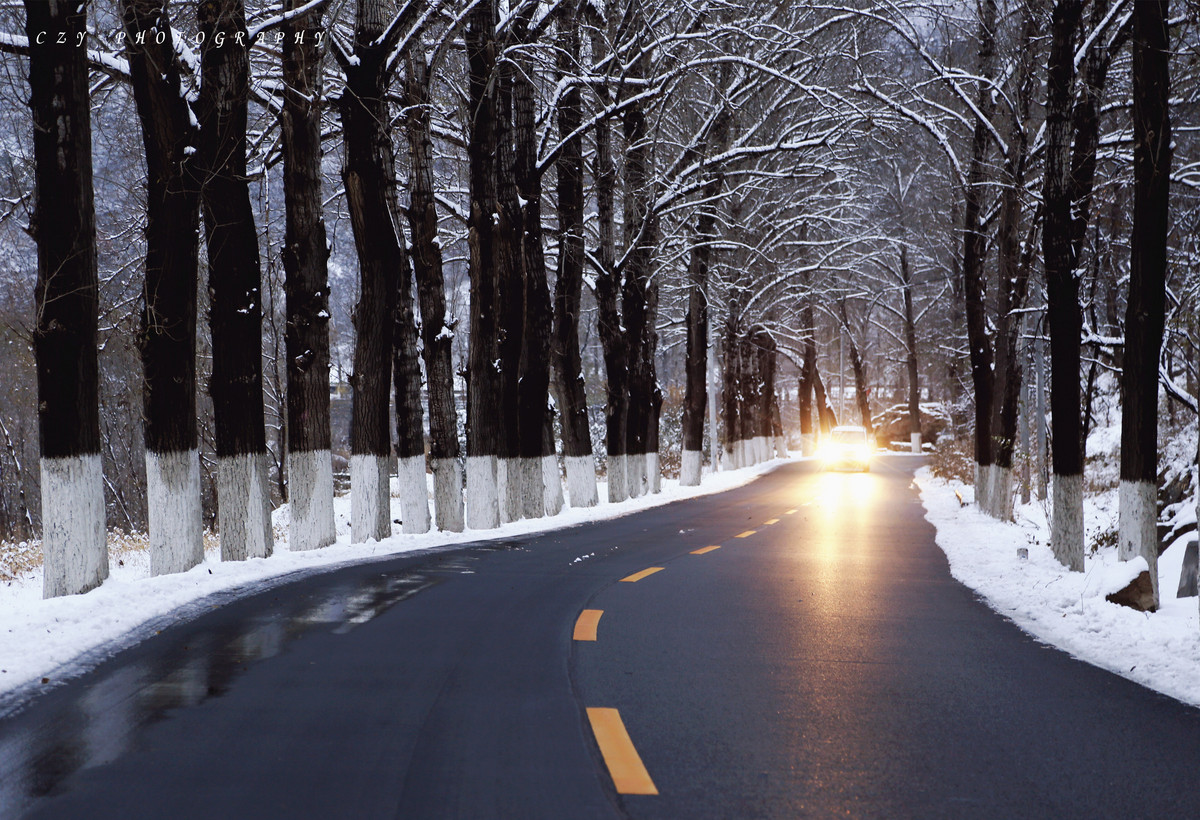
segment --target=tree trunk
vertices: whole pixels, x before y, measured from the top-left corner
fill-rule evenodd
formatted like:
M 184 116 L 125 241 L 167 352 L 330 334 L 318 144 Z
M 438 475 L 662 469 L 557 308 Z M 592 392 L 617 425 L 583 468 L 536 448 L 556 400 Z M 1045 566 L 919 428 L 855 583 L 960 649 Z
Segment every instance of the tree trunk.
M 468 226 L 470 294 L 470 329 L 468 368 L 466 526 L 477 529 L 499 526 L 497 459 L 500 443 L 500 417 L 496 405 L 500 398 L 500 377 L 495 365 L 499 351 L 497 312 L 499 299 L 495 255 L 496 184 L 494 163 L 497 149 L 495 88 L 496 32 L 496 0 L 483 0 L 469 14 L 465 36 L 469 71 L 468 94 L 470 117 L 468 144 L 470 207 Z
M 610 502 L 623 501 L 629 496 L 626 435 L 628 411 L 629 353 L 618 307 L 618 283 L 615 256 L 615 174 L 611 146 L 611 126 L 607 119 L 600 119 L 595 128 L 596 149 L 594 177 L 596 190 L 598 233 L 597 261 L 599 266 L 595 287 L 598 315 L 598 324 L 606 371 L 606 439 L 608 496 Z M 607 95 L 602 87 L 598 92 L 601 106 L 608 105 Z M 597 48 L 603 41 L 598 35 L 593 42 L 593 51 L 600 54 Z
M 559 131 L 564 143 L 556 163 L 559 236 L 559 249 L 554 308 L 554 363 L 570 504 L 574 507 L 590 507 L 598 503 L 597 488 L 579 340 L 579 317 L 585 255 L 584 230 L 583 146 L 581 135 L 570 137 L 582 123 L 582 94 L 578 85 L 572 84 L 561 97 L 557 114 Z M 580 39 L 577 1 L 567 2 L 559 24 L 557 67 L 560 80 L 574 70 L 580 56 Z
M 993 463 L 991 416 L 994 397 L 993 352 L 987 329 L 985 263 L 987 240 L 981 221 L 984 194 L 988 179 L 987 169 L 989 133 L 988 125 L 996 106 L 991 80 L 995 72 L 996 0 L 983 0 L 979 4 L 979 39 L 977 109 L 964 200 L 964 235 L 962 276 L 972 377 L 975 396 L 975 428 L 976 496 L 982 508 L 988 509 L 989 474 Z
M 147 167 L 146 264 L 139 344 L 144 371 L 143 400 L 150 564 L 151 575 L 185 571 L 203 560 L 201 497 L 196 419 L 196 343 L 200 186 L 193 160 L 197 134 L 182 89 L 181 74 L 164 0 L 125 0 L 122 9 L 132 86 L 142 132 Z M 157 43 L 150 31 L 165 32 L 164 43 Z
M 273 549 L 269 487 L 270 465 L 266 447 L 262 381 L 262 296 L 258 239 L 250 199 L 246 165 L 249 68 L 248 49 L 215 45 L 221 33 L 229 44 L 247 36 L 242 0 L 214 0 L 197 6 L 198 22 L 205 39 L 201 49 L 202 77 L 198 115 L 200 131 L 198 155 L 202 177 L 201 197 L 209 262 L 210 317 L 213 357 L 210 391 L 214 408 L 216 449 L 218 460 L 218 499 L 222 560 L 237 560 L 269 556 Z
M 1074 49 L 1083 4 L 1077 0 L 1058 0 L 1052 16 L 1052 41 L 1048 67 L 1045 164 L 1043 199 L 1045 213 L 1042 244 L 1047 280 L 1049 329 L 1051 338 L 1051 410 L 1053 421 L 1052 457 L 1054 477 L 1051 543 L 1056 558 L 1073 571 L 1084 570 L 1083 487 L 1083 457 L 1080 436 L 1080 392 L 1079 383 L 1081 316 L 1073 247 L 1072 196 L 1070 152 L 1072 131 L 1070 118 L 1074 81 Z
M 356 333 L 351 430 L 352 543 L 360 543 L 372 539 L 381 540 L 391 536 L 389 469 L 392 454 L 389 391 L 391 385 L 393 333 L 403 249 L 400 228 L 394 218 L 394 165 L 388 105 L 385 95 L 385 52 L 371 45 L 383 33 L 383 5 L 377 0 L 360 0 L 357 9 L 355 36 L 355 63 L 346 69 L 346 88 L 337 101 L 342 126 L 344 153 L 342 176 L 359 261 L 360 295 L 353 317 Z
M 514 90 L 516 70 L 511 58 L 500 58 L 496 66 L 497 81 L 496 154 L 495 167 L 498 217 L 495 232 L 495 265 L 499 287 L 500 435 L 499 465 L 500 519 L 503 524 L 523 517 L 521 493 L 520 446 L 521 441 L 520 368 L 525 328 L 524 282 L 525 278 L 524 243 L 524 217 L 518 193 L 513 151 L 515 102 Z M 541 413 L 537 414 L 539 438 Z
M 1147 561 L 1156 607 L 1159 599 L 1157 564 L 1157 408 L 1159 359 L 1164 322 L 1171 153 L 1171 128 L 1169 110 L 1168 0 L 1143 0 L 1134 4 L 1133 41 L 1134 208 L 1131 247 L 1131 272 L 1125 324 L 1126 342 L 1121 380 L 1122 426 L 1119 504 L 1119 555 L 1124 561 L 1140 555 Z
M 100 450 L 97 335 L 98 313 L 98 277 L 90 125 L 90 105 L 86 51 L 74 45 L 87 33 L 86 4 L 26 0 L 26 29 L 31 45 L 29 57 L 30 106 L 34 129 L 35 207 L 30 227 L 38 252 L 38 275 L 35 292 L 36 320 L 33 339 L 37 373 L 44 565 L 44 598 L 83 593 L 101 584 L 108 575 L 103 484 Z M 65 44 L 50 36 L 43 45 L 36 43 L 39 32 L 65 32 Z
M 289 506 L 291 512 L 289 550 L 296 551 L 325 547 L 337 540 L 334 522 L 329 390 L 329 296 L 327 262 L 329 251 L 322 213 L 321 147 L 322 49 L 316 35 L 321 29 L 321 11 L 317 10 L 288 20 L 284 25 L 283 61 L 284 103 L 281 124 L 284 160 L 285 236 L 282 260 L 285 268 Z M 286 0 L 285 9 L 294 10 L 303 4 L 303 0 Z
M 422 338 L 427 379 L 430 420 L 430 453 L 434 476 L 434 495 L 436 524 L 439 530 L 459 532 L 464 528 L 464 517 L 456 408 L 454 403 L 452 350 L 454 321 L 447 315 L 442 255 L 438 239 L 438 218 L 435 205 L 432 136 L 430 121 L 429 68 L 421 56 L 409 54 L 405 89 L 405 122 L 409 145 L 411 183 L 408 216 L 412 237 L 412 258 L 422 317 Z
M 553 315 L 544 254 L 541 210 L 542 180 L 537 165 L 537 134 L 535 126 L 535 92 L 531 78 L 535 69 L 532 61 L 526 54 L 518 57 L 513 82 L 513 115 L 514 173 L 518 194 L 523 203 L 524 323 L 519 369 L 518 410 L 521 423 L 519 432 L 520 492 L 524 516 L 530 519 L 546 515 L 543 459 L 547 452 L 544 447 L 544 418 L 549 406 L 550 352 Z M 519 28 L 521 41 L 525 39 L 523 17 Z
M 626 108 L 622 120 L 626 147 L 624 186 L 625 267 L 621 292 L 621 318 L 625 330 L 628 370 L 628 402 L 626 432 L 628 487 L 630 495 L 637 496 L 646 491 L 645 457 L 648 449 L 647 434 L 651 416 L 654 382 L 654 364 L 649 344 L 654 328 L 648 305 L 652 259 L 656 238 L 656 228 L 651 199 L 652 181 L 648 122 L 640 104 L 631 104 Z
M 397 430 L 397 466 L 400 497 L 402 532 L 409 534 L 427 533 L 430 526 L 423 416 L 420 399 L 421 379 L 417 347 L 417 334 L 412 287 L 412 269 L 402 236 L 397 229 L 398 263 L 396 277 L 397 294 L 393 326 L 392 348 Z M 396 208 L 395 188 L 390 191 L 389 204 Z M 393 220 L 398 229 L 402 218 L 399 213 L 393 213 Z
M 906 350 L 906 361 L 908 381 L 908 408 L 910 427 L 910 442 L 913 454 L 922 453 L 922 440 L 918 359 L 916 349 L 916 332 L 911 273 L 908 261 L 907 246 L 902 246 L 900 253 L 900 261 L 904 311 L 904 334 Z
M 716 200 L 723 183 L 722 168 L 712 170 L 701 195 L 703 203 L 697 218 L 694 243 L 690 255 L 687 284 L 688 300 L 686 319 L 686 356 L 685 365 L 686 381 L 682 425 L 682 457 L 680 483 L 684 486 L 697 486 L 701 479 L 704 417 L 707 400 L 707 344 L 709 317 L 707 283 L 713 244 L 716 237 Z M 727 141 L 729 129 L 728 115 L 723 111 L 713 129 L 713 153 L 721 153 Z

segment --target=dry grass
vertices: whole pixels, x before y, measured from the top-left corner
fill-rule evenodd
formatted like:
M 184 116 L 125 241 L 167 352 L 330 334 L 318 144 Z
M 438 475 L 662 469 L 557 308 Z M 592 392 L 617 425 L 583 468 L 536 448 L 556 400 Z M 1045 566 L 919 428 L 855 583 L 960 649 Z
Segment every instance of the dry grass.
M 0 582 L 9 583 L 42 566 L 43 558 L 40 539 L 21 542 L 0 541 Z M 146 533 L 125 531 L 120 529 L 114 529 L 107 532 L 107 543 L 110 565 L 123 566 L 126 559 L 134 554 L 146 552 L 149 548 L 149 538 Z M 207 528 L 203 534 L 204 551 L 219 549 L 219 535 Z M 281 534 L 276 527 L 275 537 L 279 539 Z
M 974 455 L 971 443 L 967 441 L 959 441 L 943 438 L 933 449 L 930 464 L 931 471 L 935 476 L 948 480 L 957 479 L 969 485 L 974 484 Z

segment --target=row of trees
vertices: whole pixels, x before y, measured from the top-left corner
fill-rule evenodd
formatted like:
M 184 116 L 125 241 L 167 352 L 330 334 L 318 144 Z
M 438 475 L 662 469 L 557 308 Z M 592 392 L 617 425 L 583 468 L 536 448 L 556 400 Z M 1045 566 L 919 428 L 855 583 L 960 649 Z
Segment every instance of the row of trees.
M 572 504 L 596 503 L 579 328 L 584 280 L 589 281 L 605 369 L 605 440 L 610 501 L 657 490 L 661 390 L 656 370 L 660 303 L 670 267 L 662 252 L 690 255 L 694 379 L 689 381 L 690 403 L 706 404 L 708 260 L 719 248 L 715 224 L 727 198 L 752 201 L 766 180 L 794 175 L 799 156 L 828 147 L 834 119 L 800 115 L 815 104 L 800 80 L 814 59 L 800 53 L 799 15 L 780 10 L 528 2 L 501 9 L 496 2 L 405 4 L 366 0 L 353 5 L 294 0 L 262 9 L 251 24 L 240 0 L 197 3 L 194 18 L 164 0 L 124 0 L 87 18 L 87 5 L 27 3 L 24 37 L 6 36 L 6 50 L 27 57 L 36 135 L 36 156 L 34 230 L 40 264 L 33 335 L 38 371 L 47 595 L 87 590 L 104 578 L 104 492 L 98 427 L 97 330 L 99 280 L 95 219 L 86 219 L 63 244 L 64 213 L 93 207 L 90 108 L 104 94 L 129 95 L 137 112 L 146 177 L 140 253 L 143 273 L 137 346 L 142 364 L 146 487 L 152 573 L 182 571 L 202 560 L 197 360 L 208 361 L 222 557 L 233 560 L 271 554 L 270 465 L 264 416 L 262 244 L 251 190 L 252 164 L 282 164 L 288 473 L 293 549 L 321 547 L 334 539 L 328 386 L 330 293 L 323 163 L 331 155 L 340 157 L 339 208 L 352 227 L 358 272 L 350 456 L 353 541 L 391 535 L 389 479 L 393 398 L 403 529 L 415 533 L 429 528 L 421 370 L 427 387 L 436 525 L 452 530 L 556 512 L 562 501 L 553 437 L 553 371 Z M 742 286 L 742 315 L 727 332 L 741 362 L 723 414 L 737 464 L 766 455 L 762 440 L 781 432 L 773 399 L 774 343 L 762 325 L 740 325 L 763 294 Z M 470 287 L 464 509 L 453 359 L 458 318 L 447 313 L 444 262 L 455 243 L 466 258 Z M 447 145 L 456 150 L 467 180 L 462 201 L 447 192 Z M 693 431 L 686 482 L 699 481 L 699 440 Z M 544 224 L 554 229 L 554 291 L 551 295 Z M 445 230 L 443 208 L 465 220 L 465 237 Z M 460 121 L 453 124 L 437 104 L 458 94 Z M 698 241 L 669 243 L 664 232 L 692 227 Z M 777 235 L 744 256 L 776 253 L 782 239 Z M 197 346 L 201 301 L 207 301 L 208 332 Z M 546 198 L 554 203 L 555 220 L 541 215 Z M 556 180 L 552 198 L 543 189 L 547 174 Z
M 46 543 L 64 556 L 87 518 L 88 555 L 101 555 L 104 513 L 150 529 L 154 572 L 181 570 L 197 562 L 211 474 L 225 558 L 269 554 L 271 501 L 290 501 L 293 550 L 333 540 L 334 443 L 328 390 L 331 361 L 353 362 L 349 454 L 354 541 L 390 535 L 389 473 L 397 471 L 404 531 L 475 528 L 557 511 L 563 502 L 557 455 L 561 451 L 572 505 L 596 503 L 596 458 L 604 463 L 610 500 L 657 490 L 664 434 L 677 449 L 682 483 L 698 484 L 711 446 L 732 466 L 763 458 L 793 422 L 807 451 L 840 413 L 918 447 L 946 416 L 950 434 L 973 435 L 981 507 L 1010 518 L 1017 457 L 1054 448 L 1054 547 L 1070 566 L 1082 562 L 1082 453 L 1098 371 L 1125 368 L 1124 545 L 1151 558 L 1156 402 L 1159 375 L 1181 402 L 1195 403 L 1191 372 L 1171 360 L 1195 355 L 1181 334 L 1196 282 L 1188 229 L 1197 219 L 1190 128 L 1170 130 L 1167 111 L 1194 111 L 1193 26 L 1157 2 L 982 0 L 975 4 L 684 2 L 289 0 L 280 2 L 113 0 L 85 11 L 29 0 L 22 33 L 0 34 L 9 65 L 8 101 L 33 90 L 35 129 L 9 105 L 4 155 L 12 168 L 0 231 L 29 211 L 35 178 L 39 195 L 31 223 L 41 256 L 37 305 L 5 307 L 28 317 L 37 361 L 99 374 L 55 398 L 55 375 L 39 395 L 43 460 L 65 457 L 92 510 Z M 32 133 L 70 145 L 82 181 L 93 159 L 105 184 L 76 184 L 98 215 L 74 240 L 93 257 L 64 245 L 53 195 L 73 189 L 23 162 Z M 33 529 L 37 515 L 21 430 L 33 389 L 2 396 L 1 510 L 10 531 Z M 44 93 L 76 113 L 37 120 L 38 69 L 60 83 L 68 63 L 84 84 Z M 100 396 L 95 440 L 45 441 L 90 429 L 46 414 L 89 412 Z M 18 320 L 6 321 L 6 363 L 31 371 Z M 60 30 L 82 36 L 85 48 L 64 48 L 37 35 Z M 71 506 L 42 500 L 44 532 Z M 97 566 L 58 590 L 84 589 L 103 575 Z M 144 472 L 148 502 L 120 482 Z M 1166 294 L 1169 361 L 1158 367 Z M 146 182 L 112 183 L 128 167 L 143 168 Z M 142 401 L 128 401 L 134 366 L 141 371 Z M 57 332 L 70 332 L 73 348 L 41 346 Z M 19 253 L 4 259 L 8 277 L 24 271 Z M 425 487 L 427 468 L 435 484 L 432 522 Z M 1048 375 L 1051 407 L 1037 406 Z M 141 425 L 145 450 L 127 443 Z

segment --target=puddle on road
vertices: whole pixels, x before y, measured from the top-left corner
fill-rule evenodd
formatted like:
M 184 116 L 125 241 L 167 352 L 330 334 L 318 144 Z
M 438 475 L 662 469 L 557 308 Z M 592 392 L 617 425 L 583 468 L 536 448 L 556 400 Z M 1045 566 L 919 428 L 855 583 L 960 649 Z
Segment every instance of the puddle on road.
M 396 605 L 456 574 L 473 574 L 476 561 L 492 552 L 525 550 L 519 542 L 501 540 L 434 560 L 420 567 L 338 584 L 324 591 L 289 599 L 286 585 L 271 593 L 275 599 L 256 615 L 235 623 L 224 622 L 191 636 L 187 644 L 174 644 L 157 657 L 120 664 L 93 682 L 67 684 L 78 693 L 52 706 L 34 705 L 0 722 L 0 815 L 20 815 L 31 808 L 36 799 L 56 793 L 73 773 L 115 761 L 131 747 L 141 730 L 174 712 L 224 694 L 250 665 L 279 655 L 291 642 L 319 628 L 329 627 L 332 634 L 343 635 L 379 616 Z

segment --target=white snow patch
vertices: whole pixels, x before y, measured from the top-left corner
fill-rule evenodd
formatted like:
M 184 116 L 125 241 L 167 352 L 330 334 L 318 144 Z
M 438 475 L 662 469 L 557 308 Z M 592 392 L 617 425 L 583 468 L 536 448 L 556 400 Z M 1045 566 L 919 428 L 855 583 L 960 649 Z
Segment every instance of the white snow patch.
M 1001 522 L 987 516 L 972 504 L 961 508 L 953 491 L 970 491 L 958 482 L 934 479 L 926 467 L 916 473 L 927 518 L 937 529 L 936 543 L 946 553 L 953 577 L 979 593 L 991 607 L 1039 640 L 1062 649 L 1073 656 L 1188 703 L 1200 706 L 1200 616 L 1195 598 L 1175 599 L 1187 537 L 1181 538 L 1160 557 L 1158 569 L 1160 588 L 1165 591 L 1158 612 L 1144 613 L 1106 601 L 1104 596 L 1123 586 L 1147 566 L 1142 560 L 1120 562 L 1115 546 L 1102 547 L 1087 556 L 1085 572 L 1072 572 L 1058 562 L 1049 547 L 1047 511 L 1040 502 L 1017 506 L 1016 523 Z M 1111 521 L 1111 499 L 1086 499 L 1088 521 Z M 1028 559 L 1018 558 L 1018 548 L 1028 549 Z

